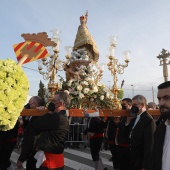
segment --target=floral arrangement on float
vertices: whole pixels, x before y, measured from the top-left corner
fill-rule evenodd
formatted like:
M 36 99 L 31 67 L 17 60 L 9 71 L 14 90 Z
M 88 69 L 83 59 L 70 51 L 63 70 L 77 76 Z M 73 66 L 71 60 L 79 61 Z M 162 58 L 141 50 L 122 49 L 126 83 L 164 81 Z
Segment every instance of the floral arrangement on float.
M 68 93 L 69 93 L 71 97 L 71 108 L 80 108 L 84 107 L 91 108 L 93 107 L 93 104 L 100 106 L 102 108 L 111 108 L 113 96 L 111 92 L 106 88 L 104 84 L 100 83 L 94 84 L 96 83 L 88 79 L 82 80 L 77 80 L 73 79 L 68 82 L 63 82 L 63 86 L 65 86 L 67 90 L 64 91 Z
M 66 92 L 71 96 L 71 108 L 88 108 L 93 109 L 97 104 L 99 108 L 105 109 L 112 109 L 113 105 L 114 105 L 113 98 L 114 98 L 113 94 L 110 90 L 110 89 L 106 87 L 103 83 L 99 82 L 97 84 L 93 81 L 89 79 L 81 80 L 71 79 L 73 80 L 67 81 L 69 82 L 64 81 L 63 84 L 62 89 Z M 120 91 L 118 94 L 118 98 L 121 99 L 123 98 L 123 90 L 121 88 Z M 120 94 L 121 92 L 122 94 Z M 119 98 L 120 97 L 122 98 Z
M 76 73 L 74 77 L 69 79 L 65 81 L 63 79 L 60 81 L 63 81 L 58 84 L 62 84 L 61 89 L 65 90 L 71 97 L 71 108 L 88 108 L 93 109 L 96 105 L 101 108 L 104 109 L 110 109 L 114 106 L 113 99 L 114 97 L 112 92 L 102 83 L 100 81 L 102 77 L 104 68 L 104 65 L 99 65 L 96 63 L 92 61 L 87 60 L 85 61 L 84 57 L 86 53 L 82 53 L 82 55 L 78 55 L 80 53 L 74 52 L 73 52 L 70 58 L 70 67 L 74 67 Z M 79 49 L 79 51 L 84 51 L 81 49 Z M 74 57 L 76 56 L 75 55 L 80 57 Z M 75 61 L 76 63 L 76 68 L 75 65 Z M 88 57 L 86 56 L 86 58 L 90 58 Z
M 13 46 L 18 62 L 19 63 L 17 63 L 11 59 L 1 60 L 0 61 L 0 131 L 6 131 L 12 129 L 15 125 L 20 114 L 23 108 L 27 98 L 29 87 L 29 83 L 28 79 L 26 75 L 22 69 L 21 65 L 35 60 L 49 56 L 49 55 L 45 47 L 47 46 L 51 46 L 56 45 L 51 39 L 49 39 L 47 35 L 44 31 L 43 33 L 33 34 L 22 34 L 22 36 L 25 40 L 25 42 L 22 42 L 18 44 L 14 44 Z

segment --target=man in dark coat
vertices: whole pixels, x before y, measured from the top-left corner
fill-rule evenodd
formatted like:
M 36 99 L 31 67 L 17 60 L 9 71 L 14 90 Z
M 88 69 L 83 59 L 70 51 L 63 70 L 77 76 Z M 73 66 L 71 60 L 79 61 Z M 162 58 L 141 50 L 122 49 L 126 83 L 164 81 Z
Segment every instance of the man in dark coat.
M 34 157 L 38 159 L 36 164 L 36 168 L 40 168 L 42 170 L 63 170 L 64 168 L 64 157 L 63 152 L 69 129 L 69 124 L 66 112 L 66 110 L 69 106 L 71 101 L 70 97 L 67 93 L 63 92 L 56 92 L 52 101 L 53 104 L 55 108 L 54 112 L 49 112 L 37 118 L 32 121 L 30 129 L 28 136 L 29 142 L 27 146 L 28 149 L 27 153 L 22 156 L 27 157 L 34 152 L 32 152 L 32 150 L 36 150 L 37 151 Z M 20 170 L 22 167 L 23 159 L 21 159 L 22 157 L 20 156 L 17 162 L 17 166 Z M 40 159 L 40 154 L 44 159 Z
M 132 98 L 132 106 L 131 110 L 133 114 L 137 114 L 137 116 L 131 120 L 129 126 L 128 124 L 127 129 L 129 129 L 130 147 L 130 158 L 131 170 L 147 170 L 148 168 L 149 162 L 150 156 L 151 158 L 151 153 L 153 145 L 153 136 L 155 129 L 155 124 L 153 119 L 146 111 L 146 99 L 145 97 L 141 95 L 137 95 Z
M 158 86 L 158 92 L 157 96 L 159 103 L 159 108 L 161 113 L 161 117 L 162 117 L 164 121 L 159 124 L 155 132 L 154 137 L 154 145 L 153 149 L 151 163 L 151 168 L 150 166 L 149 170 L 166 170 L 170 169 L 170 159 L 169 155 L 170 151 L 170 81 L 168 81 L 163 83 Z
M 28 151 L 31 150 L 29 146 L 30 146 L 29 144 L 31 143 L 29 138 L 28 137 L 29 132 L 30 134 L 30 129 L 32 125 L 32 122 L 38 117 L 36 116 L 31 116 L 27 117 L 23 117 L 24 134 L 23 146 L 22 147 L 21 153 L 19 159 L 18 163 L 19 162 L 25 162 L 26 160 L 26 170 L 36 170 L 35 164 L 36 166 L 36 161 L 34 157 L 36 151 L 34 150 L 33 149 L 31 153 Z M 43 100 L 41 97 L 37 96 L 32 96 L 34 97 L 31 97 L 27 105 L 24 106 L 25 109 L 36 109 L 36 107 L 42 106 L 44 105 Z

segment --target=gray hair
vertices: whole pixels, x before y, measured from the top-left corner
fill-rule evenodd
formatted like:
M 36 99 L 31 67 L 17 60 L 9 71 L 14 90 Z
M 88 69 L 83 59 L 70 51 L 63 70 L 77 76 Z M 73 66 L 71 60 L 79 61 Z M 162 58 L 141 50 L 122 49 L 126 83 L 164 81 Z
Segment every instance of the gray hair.
M 156 109 L 156 104 L 153 102 L 149 102 L 148 105 L 150 107 L 152 107 Z
M 56 94 L 54 95 L 58 95 L 58 100 L 61 102 L 63 102 L 66 108 L 70 108 L 69 107 L 71 103 L 71 97 L 67 94 L 69 93 L 59 91 L 58 93 L 58 91 L 54 93 Z
M 38 106 L 44 106 L 44 102 L 42 98 L 38 96 L 33 96 L 31 99 L 35 102 L 36 102 Z
M 138 100 L 136 101 L 140 104 L 144 104 L 146 106 L 147 105 L 147 101 L 145 97 L 141 95 L 137 95 L 133 97 L 132 100 Z

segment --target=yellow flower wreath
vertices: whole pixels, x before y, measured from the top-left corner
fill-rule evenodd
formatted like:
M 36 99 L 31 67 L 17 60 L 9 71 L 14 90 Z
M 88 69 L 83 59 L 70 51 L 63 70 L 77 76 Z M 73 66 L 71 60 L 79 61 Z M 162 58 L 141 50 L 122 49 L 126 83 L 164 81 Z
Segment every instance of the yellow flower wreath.
M 0 60 L 0 130 L 4 131 L 9 130 L 13 128 L 22 110 L 27 97 L 29 87 L 29 83 L 27 77 L 21 67 L 16 64 L 15 61 L 11 60 L 12 59 L 9 59 L 5 60 Z

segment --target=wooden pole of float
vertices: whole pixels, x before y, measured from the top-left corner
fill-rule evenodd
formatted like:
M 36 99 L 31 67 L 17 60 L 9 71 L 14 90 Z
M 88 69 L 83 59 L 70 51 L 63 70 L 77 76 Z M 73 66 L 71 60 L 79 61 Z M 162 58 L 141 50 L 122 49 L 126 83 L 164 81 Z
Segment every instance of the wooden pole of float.
M 101 117 L 111 117 L 116 116 L 114 117 L 121 116 L 130 116 L 130 111 L 128 110 L 112 110 L 109 109 L 105 110 L 100 110 L 99 112 Z M 44 114 L 49 112 L 48 110 L 38 111 L 40 110 L 34 109 L 25 109 L 21 112 L 21 116 L 40 116 Z M 85 111 L 82 109 L 71 109 L 69 110 L 68 110 L 70 118 L 71 117 L 84 117 L 85 113 Z M 160 111 L 158 110 L 147 110 L 148 113 L 153 116 L 158 116 L 160 115 Z M 92 113 L 97 111 L 95 110 L 87 110 L 86 112 L 88 113 Z

